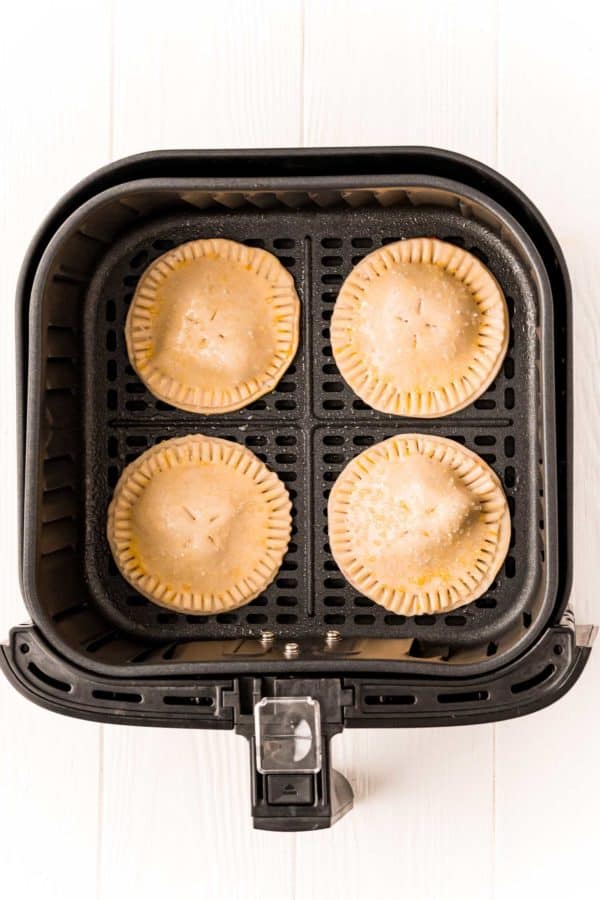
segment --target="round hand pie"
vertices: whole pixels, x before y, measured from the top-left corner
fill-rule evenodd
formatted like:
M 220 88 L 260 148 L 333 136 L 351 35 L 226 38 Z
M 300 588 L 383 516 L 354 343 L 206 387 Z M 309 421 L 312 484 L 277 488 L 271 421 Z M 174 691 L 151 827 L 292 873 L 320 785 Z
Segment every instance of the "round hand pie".
M 156 603 L 185 613 L 208 614 L 241 606 L 258 596 L 277 574 L 288 545 L 291 531 L 291 503 L 283 483 L 251 451 L 233 442 L 203 435 L 194 435 L 165 441 L 149 449 L 125 469 L 116 487 L 108 514 L 108 539 L 115 562 L 125 579 L 139 592 Z
M 408 615 L 445 612 L 474 601 L 487 590 L 498 572 L 508 551 L 511 527 L 507 502 L 498 477 L 479 456 L 451 440 L 433 436 L 407 434 L 390 438 L 365 450 L 349 463 L 334 484 L 328 506 L 330 544 L 334 558 L 346 579 L 363 594 L 397 614 Z
M 273 389 L 290 364 L 297 350 L 300 306 L 292 276 L 271 253 L 224 239 L 193 240 L 165 253 L 148 267 L 138 283 L 127 318 L 125 332 L 130 363 L 148 388 L 156 397 L 187 411 L 209 414 L 230 412 L 242 408 Z
M 436 417 L 449 414 L 466 407 L 487 389 L 498 372 L 508 345 L 509 329 L 506 303 L 496 279 L 474 256 L 455 246 L 433 238 L 415 238 L 392 243 L 366 256 L 352 271 L 342 286 L 334 308 L 331 324 L 331 343 L 334 356 L 342 376 L 361 399 L 375 409 L 392 414 L 420 417 Z

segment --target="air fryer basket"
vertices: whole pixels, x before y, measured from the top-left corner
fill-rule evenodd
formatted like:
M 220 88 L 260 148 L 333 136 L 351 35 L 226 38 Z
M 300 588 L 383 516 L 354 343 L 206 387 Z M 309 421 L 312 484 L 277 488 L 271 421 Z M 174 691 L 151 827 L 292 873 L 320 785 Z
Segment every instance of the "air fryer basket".
M 34 285 L 30 318 L 30 396 L 41 389 L 28 423 L 28 500 L 40 502 L 25 550 L 24 570 L 29 601 L 62 643 L 68 633 L 64 654 L 84 656 L 88 666 L 138 666 L 146 675 L 176 671 L 182 663 L 205 673 L 232 672 L 250 651 L 254 662 L 278 664 L 291 671 L 322 659 L 308 643 L 293 663 L 280 658 L 285 639 L 322 641 L 325 631 L 334 627 L 343 637 L 327 660 L 345 671 L 386 658 L 386 665 L 415 670 L 490 668 L 511 655 L 548 620 L 556 595 L 556 491 L 551 297 L 548 282 L 534 246 L 505 213 L 471 189 L 437 179 L 389 177 L 376 186 L 349 187 L 347 181 L 305 184 L 303 193 L 276 184 L 270 192 L 244 189 L 223 193 L 190 178 L 175 185 L 140 182 L 99 197 L 69 218 L 48 247 Z M 342 466 L 364 446 L 389 434 L 415 429 L 414 421 L 375 413 L 352 395 L 337 372 L 328 342 L 329 318 L 338 285 L 363 252 L 390 239 L 430 233 L 467 247 L 487 263 L 504 288 L 511 310 L 511 348 L 495 384 L 467 410 L 443 419 L 419 422 L 419 428 L 453 437 L 485 456 L 504 481 L 513 520 L 512 549 L 493 589 L 469 607 L 443 616 L 395 617 L 350 589 L 335 566 L 327 541 L 326 498 Z M 105 535 L 106 508 L 123 465 L 157 440 L 199 429 L 246 443 L 280 474 L 293 498 L 295 515 L 293 540 L 274 585 L 244 609 L 211 617 L 190 617 L 161 610 L 132 591 L 112 564 Z M 122 327 L 136 281 L 147 262 L 174 244 L 198 236 L 223 235 L 268 246 L 293 270 L 304 308 L 302 344 L 293 366 L 274 392 L 244 410 L 221 417 L 193 417 L 152 398 L 128 365 Z M 274 631 L 278 640 L 257 658 L 243 639 L 260 637 L 262 630 Z M 136 211 L 136 224 L 115 232 L 115 210 Z M 85 271 L 81 250 L 91 246 L 101 254 Z M 102 214 L 100 231 L 93 215 Z
M 26 385 L 23 392 L 23 591 L 36 628 L 15 630 L 3 661 L 12 679 L 39 702 L 86 717 L 109 719 L 118 709 L 120 721 L 236 728 L 254 743 L 260 697 L 317 698 L 323 738 L 323 768 L 311 776 L 255 774 L 253 806 L 261 827 L 320 827 L 331 822 L 351 803 L 346 784 L 328 768 L 328 738 L 346 724 L 426 724 L 499 718 L 548 702 L 567 688 L 584 664 L 592 631 L 575 632 L 572 619 L 561 619 L 570 587 L 569 286 L 560 250 L 539 214 L 513 186 L 478 164 L 443 151 L 406 149 L 394 151 L 302 151 L 267 154 L 150 154 L 113 165 L 80 186 L 58 207 L 34 244 L 23 271 L 18 301 Z M 512 540 L 505 566 L 487 594 L 469 606 L 441 616 L 396 617 L 355 592 L 339 574 L 327 541 L 326 497 L 342 467 L 363 448 L 392 434 L 417 430 L 446 435 L 472 448 L 491 464 L 505 485 L 512 519 Z M 197 430 L 245 443 L 281 475 L 293 499 L 293 538 L 277 579 L 259 598 L 240 610 L 211 617 L 189 617 L 160 609 L 134 592 L 115 570 L 105 536 L 106 511 L 114 485 L 124 465 L 158 440 Z M 511 338 L 504 366 L 490 389 L 469 408 L 442 419 L 417 421 L 384 415 L 365 406 L 340 379 L 329 345 L 329 322 L 338 287 L 362 255 L 391 240 L 431 234 L 470 250 L 490 268 L 504 289 L 510 310 Z M 269 249 L 292 271 L 303 305 L 302 337 L 298 355 L 275 391 L 245 409 L 222 417 L 191 416 L 151 397 L 129 365 L 123 335 L 125 317 L 138 277 L 151 260 L 179 242 L 218 235 Z

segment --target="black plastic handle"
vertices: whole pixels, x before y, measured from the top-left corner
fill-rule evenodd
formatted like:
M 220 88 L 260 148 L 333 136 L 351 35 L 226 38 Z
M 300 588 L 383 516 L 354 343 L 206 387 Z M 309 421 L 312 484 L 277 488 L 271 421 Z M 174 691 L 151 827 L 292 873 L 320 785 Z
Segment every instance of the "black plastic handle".
M 252 814 L 254 827 L 261 830 L 289 832 L 317 830 L 329 827 L 353 807 L 353 791 L 347 779 L 338 771 L 331 768 L 330 747 L 330 737 L 324 737 L 322 745 L 322 769 L 316 773 L 291 773 L 261 774 L 256 767 L 255 741 L 253 736 L 249 741 L 251 769 L 251 792 Z

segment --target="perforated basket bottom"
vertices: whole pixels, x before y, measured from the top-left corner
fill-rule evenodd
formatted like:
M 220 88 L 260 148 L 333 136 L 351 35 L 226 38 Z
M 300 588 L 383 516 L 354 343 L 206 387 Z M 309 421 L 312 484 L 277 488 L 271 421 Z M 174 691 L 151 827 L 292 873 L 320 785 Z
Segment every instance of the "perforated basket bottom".
M 424 638 L 431 648 L 485 644 L 492 655 L 499 635 L 516 623 L 528 625 L 544 562 L 544 503 L 537 444 L 537 298 L 523 262 L 487 227 L 448 208 L 376 208 L 332 211 L 214 211 L 170 217 L 135 229 L 113 246 L 97 272 L 88 295 L 84 317 L 86 389 L 85 394 L 85 574 L 95 600 L 119 627 L 153 640 L 170 641 L 203 637 L 243 637 L 268 629 L 289 637 L 335 628 L 348 636 Z M 480 454 L 495 470 L 505 486 L 512 518 L 511 548 L 501 573 L 486 595 L 466 607 L 442 616 L 397 617 L 359 594 L 342 577 L 330 553 L 327 534 L 327 499 L 331 486 L 346 463 L 367 446 L 393 434 L 420 431 L 451 437 Z M 291 544 L 275 582 L 259 597 L 242 609 L 209 617 L 185 616 L 157 607 L 136 593 L 117 572 L 106 541 L 106 514 L 113 488 L 124 466 L 157 441 L 193 432 L 213 434 L 247 445 L 284 480 L 292 499 L 294 524 Z M 387 416 L 369 409 L 344 383 L 333 360 L 329 339 L 329 322 L 339 286 L 353 266 L 370 250 L 396 239 L 429 234 L 460 245 L 481 258 L 503 286 L 511 314 L 511 338 L 508 354 L 497 380 L 475 404 L 453 416 L 435 420 L 419 420 Z M 182 241 L 211 236 L 227 237 L 272 251 L 293 274 L 303 305 L 302 337 L 297 357 L 275 391 L 239 412 L 218 418 L 188 415 L 152 397 L 128 363 L 123 330 L 127 311 L 138 277 L 151 260 Z

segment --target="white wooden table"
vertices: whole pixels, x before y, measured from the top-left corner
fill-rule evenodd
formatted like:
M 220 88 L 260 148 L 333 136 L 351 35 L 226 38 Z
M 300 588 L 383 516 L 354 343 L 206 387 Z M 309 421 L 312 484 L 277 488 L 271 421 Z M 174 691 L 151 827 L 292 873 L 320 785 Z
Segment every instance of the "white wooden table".
M 3 482 L 0 524 L 0 636 L 27 617 L 17 582 L 13 297 L 17 271 L 27 243 L 48 208 L 81 177 L 114 158 L 152 148 L 428 144 L 463 151 L 496 167 L 523 188 L 545 213 L 564 248 L 574 284 L 575 402 L 575 608 L 579 622 L 600 622 L 600 484 L 597 447 L 600 440 L 600 253 L 600 65 L 597 48 L 598 15 L 592 2 L 545 2 L 324 0 L 79 2 L 18 0 L 3 12 L 0 64 L 0 212 L 2 321 L 0 327 L 0 464 Z M 185 732 L 96 725 L 55 716 L 24 701 L 0 679 L 0 892 L 7 897 L 118 900 L 131 897 L 224 900 L 398 896 L 476 900 L 594 894 L 598 889 L 600 770 L 600 651 L 597 647 L 579 683 L 559 704 L 533 716 L 505 723 L 449 729 L 348 732 L 336 739 L 336 765 L 349 775 L 356 793 L 356 809 L 329 832 L 295 835 L 263 834 L 250 830 L 246 742 L 230 733 Z

